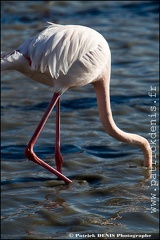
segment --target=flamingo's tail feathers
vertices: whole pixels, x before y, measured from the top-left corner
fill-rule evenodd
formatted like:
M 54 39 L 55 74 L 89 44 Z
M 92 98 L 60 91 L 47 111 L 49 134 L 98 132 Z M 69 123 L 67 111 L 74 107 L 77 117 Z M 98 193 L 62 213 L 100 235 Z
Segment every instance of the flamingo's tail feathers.
M 1 68 L 2 72 L 4 70 L 10 70 L 12 69 L 17 70 L 24 61 L 26 61 L 24 56 L 19 52 L 15 50 L 13 51 L 8 53 L 4 52 L 1 52 Z

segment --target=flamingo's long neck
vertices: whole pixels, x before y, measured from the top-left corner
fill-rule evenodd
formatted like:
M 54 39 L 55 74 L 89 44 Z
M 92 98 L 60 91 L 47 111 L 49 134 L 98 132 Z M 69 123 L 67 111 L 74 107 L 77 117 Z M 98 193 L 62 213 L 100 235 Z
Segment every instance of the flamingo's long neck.
M 152 164 L 152 152 L 149 144 L 147 140 L 144 138 L 138 135 L 124 132 L 117 127 L 113 119 L 111 110 L 110 101 L 110 91 L 109 87 L 110 81 L 110 76 L 108 76 L 98 81 L 93 83 L 93 85 L 95 89 L 97 97 L 98 108 L 100 117 L 100 119 L 106 132 L 111 136 L 119 141 L 129 143 L 137 146 L 141 148 L 143 152 L 144 156 L 144 166 L 149 167 L 151 168 Z

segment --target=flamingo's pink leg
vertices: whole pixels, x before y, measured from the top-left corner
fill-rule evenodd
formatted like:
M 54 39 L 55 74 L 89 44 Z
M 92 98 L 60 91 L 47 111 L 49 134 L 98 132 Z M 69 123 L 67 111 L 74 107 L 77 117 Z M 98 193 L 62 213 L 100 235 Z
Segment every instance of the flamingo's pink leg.
M 57 170 L 61 173 L 62 173 L 62 170 L 63 158 L 60 151 L 60 98 L 59 98 L 56 104 L 56 139 L 55 154 L 55 158 Z
M 71 180 L 66 177 L 58 171 L 43 161 L 39 158 L 37 156 L 34 152 L 33 149 L 34 146 L 36 141 L 38 138 L 47 120 L 53 109 L 60 97 L 60 94 L 56 93 L 55 92 L 44 114 L 35 131 L 27 146 L 25 150 L 25 156 L 29 159 L 45 168 L 56 175 L 58 178 L 68 183 L 72 182 Z

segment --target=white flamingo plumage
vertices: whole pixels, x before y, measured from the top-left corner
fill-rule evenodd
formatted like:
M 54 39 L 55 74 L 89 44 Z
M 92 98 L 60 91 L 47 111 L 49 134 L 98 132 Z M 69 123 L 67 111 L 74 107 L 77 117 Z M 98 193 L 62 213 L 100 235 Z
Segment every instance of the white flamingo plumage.
M 60 96 L 68 89 L 72 87 L 80 87 L 90 83 L 93 85 L 97 96 L 98 107 L 100 119 L 106 132 L 111 136 L 117 140 L 135 145 L 142 149 L 144 156 L 144 166 L 151 168 L 152 164 L 152 152 L 148 141 L 144 138 L 138 135 L 124 132 L 117 127 L 113 119 L 110 104 L 110 83 L 111 57 L 110 50 L 107 42 L 101 34 L 90 28 L 84 26 L 74 25 L 61 25 L 50 23 L 48 27 L 37 35 L 26 41 L 19 47 L 15 50 L 11 52 L 1 54 L 1 66 L 2 70 L 16 70 L 36 81 L 52 87 L 53 89 L 53 96 L 44 114 L 25 150 L 26 157 L 31 160 L 42 166 L 69 184 L 72 181 L 62 174 L 62 167 L 63 159 L 60 150 Z M 56 106 L 56 135 L 55 158 L 57 170 L 52 167 L 37 157 L 33 150 L 34 145 L 54 106 Z

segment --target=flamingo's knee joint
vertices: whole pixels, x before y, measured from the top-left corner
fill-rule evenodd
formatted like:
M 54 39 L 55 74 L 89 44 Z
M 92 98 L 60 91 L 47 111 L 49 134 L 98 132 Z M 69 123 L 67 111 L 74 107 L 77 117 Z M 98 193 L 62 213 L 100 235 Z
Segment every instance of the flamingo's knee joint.
M 34 155 L 33 150 L 30 150 L 32 149 L 27 146 L 25 149 L 24 154 L 29 160 L 33 160 L 33 153 Z

